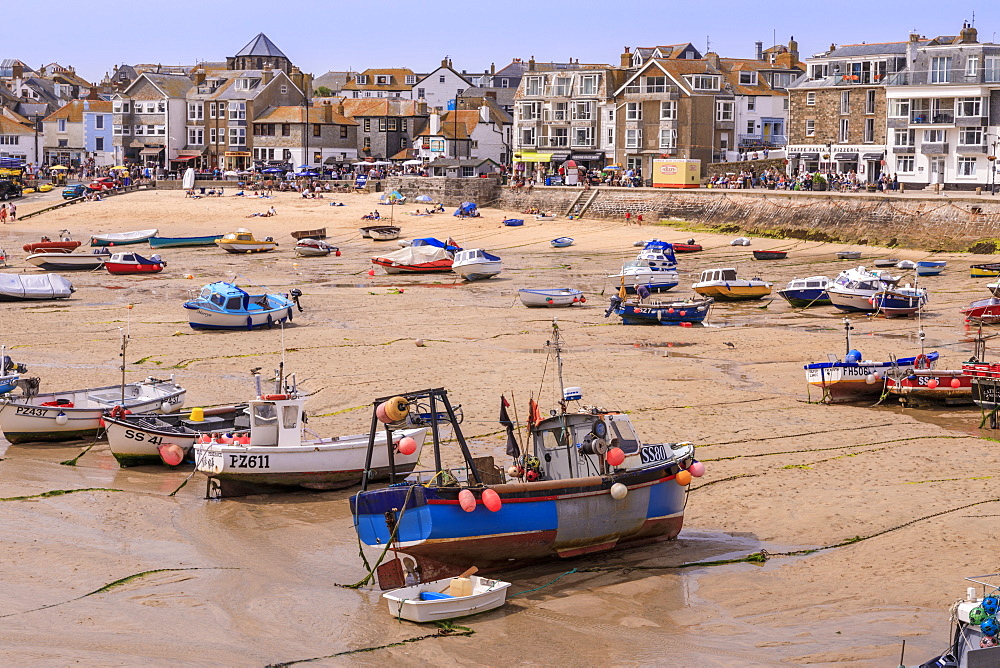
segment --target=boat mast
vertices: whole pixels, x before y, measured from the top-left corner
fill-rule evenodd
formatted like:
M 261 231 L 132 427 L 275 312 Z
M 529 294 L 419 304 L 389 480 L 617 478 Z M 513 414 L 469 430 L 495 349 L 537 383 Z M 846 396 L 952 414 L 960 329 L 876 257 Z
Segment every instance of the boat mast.
M 850 333 L 853 328 L 849 319 L 846 315 L 844 318 L 844 324 L 846 339 L 846 344 L 845 361 L 846 359 L 846 355 L 848 355 L 852 349 L 851 344 L 851 335 Z
M 552 324 L 553 332 L 553 340 L 547 343 L 555 350 L 557 365 L 557 371 L 560 389 L 559 398 L 559 404 L 563 415 L 566 411 L 565 390 L 563 375 L 563 364 L 561 354 L 562 351 L 560 333 L 557 318 L 553 318 Z
M 121 335 L 121 350 L 120 354 L 121 362 L 120 368 L 121 372 L 121 404 L 123 408 L 125 404 L 126 366 L 126 358 L 125 358 L 128 336 L 123 328 L 119 328 Z

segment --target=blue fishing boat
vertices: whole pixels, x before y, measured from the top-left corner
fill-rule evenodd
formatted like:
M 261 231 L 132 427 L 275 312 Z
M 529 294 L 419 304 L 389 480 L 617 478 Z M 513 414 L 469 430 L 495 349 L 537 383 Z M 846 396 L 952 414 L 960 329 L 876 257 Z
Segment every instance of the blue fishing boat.
M 502 221 L 505 226 L 523 226 L 525 220 L 521 219 L 506 219 Z
M 294 288 L 288 295 L 274 294 L 251 294 L 233 284 L 226 282 L 216 282 L 204 286 L 197 297 L 184 303 L 184 308 L 188 311 L 189 323 L 193 329 L 250 329 L 263 326 L 271 327 L 276 324 L 292 321 L 294 308 L 303 311 L 298 301 L 302 291 Z
M 817 305 L 830 305 L 831 301 L 826 291 L 831 281 L 827 276 L 815 276 L 802 279 L 793 279 L 783 290 L 778 290 L 777 294 L 796 307 L 805 307 Z
M 667 291 L 677 286 L 679 281 L 673 244 L 654 239 L 645 242 L 643 249 L 634 260 L 627 262 L 619 273 L 608 277 L 614 279 L 620 279 L 627 293 L 634 294 L 641 286 L 650 292 Z
M 704 321 L 715 299 L 710 298 L 696 297 L 683 300 L 664 302 L 655 299 L 630 297 L 623 300 L 620 295 L 611 296 L 609 307 L 605 314 L 606 319 L 613 313 L 621 317 L 624 325 L 652 324 L 690 326 Z
M 215 246 L 215 241 L 222 238 L 224 234 L 216 234 L 214 235 L 188 237 L 151 237 L 148 239 L 150 248 L 184 247 Z
M 627 414 L 590 407 L 572 413 L 566 405 L 583 399 L 579 388 L 563 387 L 559 410 L 543 419 L 534 400 L 529 407 L 529 448 L 522 454 L 507 412 L 507 402 L 502 399 L 500 421 L 507 430 L 507 453 L 513 458 L 509 482 L 503 471 L 473 458 L 444 388 L 401 395 L 404 401 L 417 405 L 429 405 L 432 416 L 442 407 L 447 415 L 465 466 L 444 465 L 438 425 L 432 424 L 434 470 L 413 474 L 405 481 L 396 481 L 393 474 L 388 488 L 369 489 L 367 472 L 362 477 L 362 491 L 351 498 L 352 514 L 360 540 L 366 545 L 382 550 L 389 547 L 416 560 L 423 581 L 461 572 L 471 564 L 487 569 L 515 566 L 528 561 L 607 551 L 632 543 L 675 538 L 681 530 L 690 479 L 704 474 L 704 465 L 694 460 L 694 446 L 688 443 L 643 444 Z M 378 428 L 401 429 L 406 423 L 386 424 L 388 398 L 375 401 L 368 457 L 373 458 Z M 558 326 L 554 321 L 551 346 L 561 371 L 561 345 Z M 402 574 L 402 565 L 395 561 L 379 568 L 380 583 L 384 568 Z
M 574 239 L 569 237 L 559 237 L 550 241 L 551 246 L 555 248 L 562 248 L 571 246 L 574 242 Z
M 947 262 L 945 261 L 917 261 L 916 274 L 919 276 L 929 276 L 938 275 L 945 269 Z

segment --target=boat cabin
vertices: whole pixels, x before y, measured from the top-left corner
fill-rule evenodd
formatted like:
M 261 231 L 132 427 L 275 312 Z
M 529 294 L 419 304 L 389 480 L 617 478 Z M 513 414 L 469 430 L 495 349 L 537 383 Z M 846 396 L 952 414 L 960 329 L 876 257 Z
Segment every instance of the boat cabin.
M 483 262 L 497 262 L 501 261 L 499 257 L 490 254 L 481 249 L 460 250 L 454 255 L 454 264 L 461 264 Z
M 801 279 L 794 279 L 788 283 L 788 289 L 794 290 L 811 289 L 826 289 L 830 283 L 830 279 L 825 276 L 817 276 Z
M 260 398 L 249 402 L 248 412 L 250 416 L 250 446 L 292 447 L 301 445 L 302 416 L 305 399 L 284 394 L 282 395 L 264 395 Z
M 251 242 L 255 241 L 255 240 L 251 232 L 245 231 L 241 232 L 239 231 L 235 233 L 231 233 L 224 235 L 223 240 L 226 241 L 236 241 Z
M 672 269 L 676 268 L 677 262 L 671 244 L 654 240 L 647 243 L 643 250 L 638 254 L 635 266 L 647 266 L 655 269 L 659 268 L 668 269 Z
M 224 282 L 216 282 L 203 287 L 199 295 L 199 299 L 209 303 L 216 310 L 227 312 L 246 312 L 270 309 L 276 307 L 271 302 L 266 294 L 251 295 L 237 286 Z
M 712 269 L 706 270 L 701 273 L 700 282 L 704 283 L 711 282 L 718 282 L 737 281 L 737 273 L 735 268 L 723 268 L 721 269 Z
M 148 259 L 133 252 L 114 253 L 108 262 L 113 264 L 118 263 L 154 264 L 161 264 L 161 257 L 157 254 L 153 255 Z
M 569 413 L 546 418 L 532 429 L 534 457 L 538 459 L 538 472 L 540 480 L 557 480 L 602 475 L 608 471 L 604 455 L 612 447 L 620 447 L 627 457 L 639 453 L 642 445 L 627 415 L 594 411 L 589 412 Z M 635 465 L 630 466 L 627 458 L 623 468 L 634 468 L 640 463 L 634 459 Z

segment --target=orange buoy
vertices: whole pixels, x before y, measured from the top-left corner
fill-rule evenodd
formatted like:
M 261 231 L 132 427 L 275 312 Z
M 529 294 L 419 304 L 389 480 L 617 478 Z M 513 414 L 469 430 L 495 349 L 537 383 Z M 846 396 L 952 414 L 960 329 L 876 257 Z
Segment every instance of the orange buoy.
M 417 448 L 417 442 L 412 437 L 403 437 L 398 443 L 398 449 L 400 454 L 408 456 L 413 454 Z
M 386 424 L 398 422 L 406 418 L 409 411 L 409 403 L 404 397 L 395 397 L 379 405 L 376 409 L 376 416 L 378 420 Z
M 500 510 L 502 506 L 502 501 L 498 493 L 492 489 L 488 488 L 482 492 L 482 500 L 487 509 L 492 512 L 496 512 Z
M 158 452 L 163 462 L 170 466 L 176 466 L 182 462 L 184 457 L 184 453 L 182 448 L 175 444 L 166 444 L 158 447 Z
M 682 470 L 677 473 L 675 477 L 675 481 L 681 486 L 685 486 L 689 485 L 692 480 L 692 474 L 686 470 Z
M 473 512 L 476 508 L 476 500 L 472 491 L 468 489 L 464 489 L 459 492 L 458 499 L 460 507 L 466 512 Z
M 608 450 L 606 457 L 607 462 L 612 466 L 619 466 L 625 461 L 625 453 L 621 448 L 615 447 Z

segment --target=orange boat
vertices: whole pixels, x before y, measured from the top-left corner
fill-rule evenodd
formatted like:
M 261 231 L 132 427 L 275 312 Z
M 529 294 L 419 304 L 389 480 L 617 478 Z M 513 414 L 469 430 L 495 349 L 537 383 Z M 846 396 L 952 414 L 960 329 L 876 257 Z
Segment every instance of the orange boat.
M 42 237 L 40 242 L 31 243 L 23 245 L 23 250 L 30 253 L 39 252 L 71 252 L 83 244 L 82 242 L 69 239 L 68 235 L 57 241 L 52 241 L 47 237 Z

